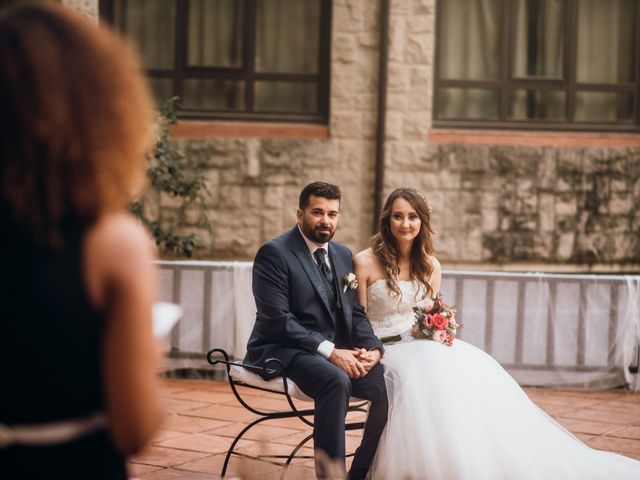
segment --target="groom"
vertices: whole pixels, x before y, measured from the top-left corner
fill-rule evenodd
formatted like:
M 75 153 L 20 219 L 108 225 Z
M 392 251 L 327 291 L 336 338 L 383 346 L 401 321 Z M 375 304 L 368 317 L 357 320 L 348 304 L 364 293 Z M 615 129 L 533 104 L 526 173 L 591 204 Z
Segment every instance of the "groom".
M 351 251 L 346 247 L 331 241 L 337 229 L 341 194 L 338 186 L 322 182 L 315 182 L 306 186 L 300 193 L 296 227 L 261 246 L 255 258 L 253 268 L 253 289 L 257 310 L 256 321 L 247 346 L 246 363 L 263 366 L 267 359 L 274 357 L 281 361 L 287 374 L 315 403 L 314 447 L 345 464 L 345 421 L 350 395 L 371 401 L 362 441 L 355 454 L 348 479 L 363 479 L 369 469 L 387 418 L 387 398 L 382 367 L 379 360 L 384 348 L 373 332 L 362 306 L 358 302 L 355 286 L 346 276 L 353 271 Z M 323 478 L 323 470 L 316 453 L 316 475 Z

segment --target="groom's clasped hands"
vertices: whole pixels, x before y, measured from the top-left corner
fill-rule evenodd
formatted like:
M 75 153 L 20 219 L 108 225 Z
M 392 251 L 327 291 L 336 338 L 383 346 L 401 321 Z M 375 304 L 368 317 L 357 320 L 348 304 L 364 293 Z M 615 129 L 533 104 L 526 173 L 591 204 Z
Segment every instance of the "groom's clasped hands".
M 364 348 L 344 349 L 334 348 L 329 358 L 329 361 L 345 372 L 352 379 L 356 379 L 364 377 L 380 360 L 380 351 L 376 349 L 368 351 Z

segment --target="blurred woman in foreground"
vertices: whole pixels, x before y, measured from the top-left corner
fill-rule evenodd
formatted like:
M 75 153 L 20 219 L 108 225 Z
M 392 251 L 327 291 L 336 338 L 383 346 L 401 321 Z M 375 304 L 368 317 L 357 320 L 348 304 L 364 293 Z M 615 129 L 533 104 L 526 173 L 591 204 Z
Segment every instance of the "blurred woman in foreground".
M 151 309 L 156 293 L 156 275 L 152 266 L 152 244 L 138 223 L 123 212 L 125 206 L 142 185 L 144 177 L 144 153 L 151 141 L 152 104 L 136 58 L 118 37 L 62 6 L 38 3 L 9 8 L 0 14 L 0 253 L 3 262 L 0 280 L 0 366 L 2 370 L 0 404 L 0 470 L 4 478 L 126 478 L 125 454 L 138 451 L 156 430 L 160 418 L 157 379 L 158 351 L 151 334 Z

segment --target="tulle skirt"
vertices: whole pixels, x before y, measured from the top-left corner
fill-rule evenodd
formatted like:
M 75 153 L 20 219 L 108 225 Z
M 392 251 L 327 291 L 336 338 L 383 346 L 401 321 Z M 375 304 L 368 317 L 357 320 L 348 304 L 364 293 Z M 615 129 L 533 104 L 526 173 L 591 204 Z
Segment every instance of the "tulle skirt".
M 611 480 L 640 479 L 640 462 L 614 453 L 595 450 L 588 447 L 533 403 L 515 381 L 490 355 L 459 339 L 450 347 L 427 340 L 416 340 L 387 346 L 383 361 L 390 406 L 388 422 L 370 472 L 371 479 L 434 480 L 515 480 L 540 479 Z

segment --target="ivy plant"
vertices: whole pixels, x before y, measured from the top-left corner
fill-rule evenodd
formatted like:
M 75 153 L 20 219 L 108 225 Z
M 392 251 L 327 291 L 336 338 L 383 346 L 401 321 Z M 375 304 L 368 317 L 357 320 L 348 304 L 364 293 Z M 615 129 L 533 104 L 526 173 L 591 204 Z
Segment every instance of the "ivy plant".
M 207 189 L 203 172 L 170 138 L 170 126 L 177 122 L 178 97 L 173 97 L 163 103 L 158 114 L 157 137 L 153 148 L 148 157 L 147 177 L 149 181 L 148 190 L 138 199 L 133 202 L 130 207 L 131 212 L 139 218 L 152 234 L 158 247 L 164 255 L 182 257 L 191 257 L 196 247 L 201 246 L 201 240 L 194 234 L 181 234 L 177 225 L 163 220 L 160 200 L 163 194 L 178 199 L 182 213 L 188 207 L 195 207 L 197 211 L 197 225 L 211 232 L 205 200 L 210 193 Z M 156 202 L 157 208 L 149 208 L 149 201 Z

